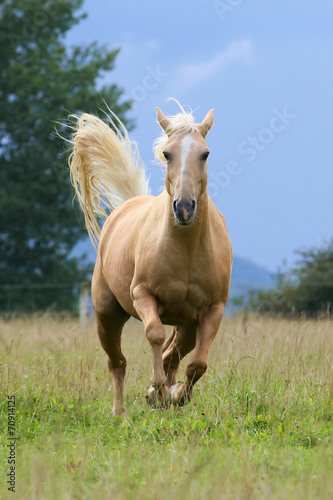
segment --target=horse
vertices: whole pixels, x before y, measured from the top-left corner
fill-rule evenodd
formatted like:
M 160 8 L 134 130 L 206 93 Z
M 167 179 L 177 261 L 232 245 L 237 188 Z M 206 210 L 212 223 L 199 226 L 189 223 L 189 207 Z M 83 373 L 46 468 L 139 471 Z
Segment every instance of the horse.
M 187 404 L 192 398 L 194 386 L 206 371 L 208 352 L 218 330 L 228 298 L 232 263 L 232 248 L 224 218 L 209 196 L 207 190 L 207 161 L 209 153 L 206 137 L 214 122 L 214 109 L 210 110 L 201 123 L 195 123 L 192 110 L 188 112 L 178 103 L 181 111 L 173 116 L 167 116 L 157 107 L 157 121 L 162 129 L 162 134 L 154 143 L 155 158 L 165 167 L 165 188 L 157 197 L 150 194 L 144 167 L 139 157 L 137 145 L 132 142 L 124 125 L 110 109 L 108 115 L 109 124 L 91 114 L 73 115 L 72 151 L 69 160 L 71 179 L 85 218 L 86 228 L 98 252 L 91 284 L 91 293 L 100 343 L 107 355 L 114 393 L 113 415 L 121 415 L 125 410 L 123 397 L 126 360 L 121 348 L 121 334 L 125 324 L 131 316 L 143 322 L 146 337 L 151 347 L 153 362 L 153 374 L 147 397 L 152 408 L 164 408 L 171 404 L 181 406 Z M 180 360 L 192 351 L 192 355 L 186 367 L 184 382 L 175 382 Z M 174 326 L 167 341 L 164 325 Z M 100 217 L 107 217 L 101 230 L 98 222 Z

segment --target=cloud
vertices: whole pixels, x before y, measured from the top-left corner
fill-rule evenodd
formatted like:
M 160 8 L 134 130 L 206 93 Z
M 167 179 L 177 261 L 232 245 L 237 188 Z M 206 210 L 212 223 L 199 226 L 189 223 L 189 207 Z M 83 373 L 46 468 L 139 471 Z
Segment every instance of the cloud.
M 110 76 L 110 80 L 115 81 L 128 90 L 136 86 L 141 84 L 143 78 L 147 72 L 146 67 L 154 65 L 154 61 L 159 61 L 161 58 L 160 54 L 161 46 L 158 40 L 154 38 L 143 39 L 143 40 L 136 39 L 132 33 L 126 33 L 112 46 L 120 47 L 120 55 L 117 57 L 115 69 Z
M 209 80 L 213 78 L 231 63 L 238 61 L 248 64 L 251 62 L 253 53 L 252 45 L 251 41 L 245 39 L 241 39 L 230 44 L 223 50 L 209 60 L 191 64 L 186 64 L 180 67 L 175 79 L 175 87 L 179 90 L 183 91 Z
M 121 49 L 122 54 L 127 57 L 132 61 L 143 56 L 147 58 L 151 57 L 162 49 L 159 41 L 154 38 L 150 38 L 142 40 L 137 40 L 132 33 L 125 33 L 121 39 L 118 45 Z

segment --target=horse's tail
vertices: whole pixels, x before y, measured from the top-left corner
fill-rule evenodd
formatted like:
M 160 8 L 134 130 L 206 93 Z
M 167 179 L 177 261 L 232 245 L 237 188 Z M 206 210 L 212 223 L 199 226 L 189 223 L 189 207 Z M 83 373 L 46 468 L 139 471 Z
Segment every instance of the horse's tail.
M 107 124 L 97 117 L 91 114 L 73 115 L 69 118 L 73 121 L 72 151 L 69 160 L 69 164 L 72 182 L 81 207 L 84 213 L 86 228 L 93 244 L 96 249 L 99 238 L 100 230 L 98 219 L 107 217 L 109 212 L 128 199 L 136 196 L 149 194 L 149 189 L 144 167 L 140 159 L 136 144 L 132 143 L 125 127 L 113 112 L 111 117 L 107 116 L 114 130 Z

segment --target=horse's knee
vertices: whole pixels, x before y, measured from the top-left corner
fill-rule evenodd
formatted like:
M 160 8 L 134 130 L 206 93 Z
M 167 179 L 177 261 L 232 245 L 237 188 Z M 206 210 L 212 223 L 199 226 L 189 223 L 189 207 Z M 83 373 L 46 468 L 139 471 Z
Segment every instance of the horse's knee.
M 187 365 L 186 372 L 186 376 L 189 381 L 193 384 L 203 376 L 207 369 L 207 362 L 199 360 L 193 360 Z
M 111 355 L 108 359 L 108 367 L 110 372 L 115 373 L 119 373 L 119 375 L 125 375 L 126 369 L 126 358 L 122 355 L 118 357 L 115 357 Z
M 165 331 L 163 325 L 160 321 L 154 320 L 153 320 L 147 324 L 145 330 L 146 335 L 147 339 L 151 345 L 152 344 L 161 346 L 164 344 L 165 340 Z

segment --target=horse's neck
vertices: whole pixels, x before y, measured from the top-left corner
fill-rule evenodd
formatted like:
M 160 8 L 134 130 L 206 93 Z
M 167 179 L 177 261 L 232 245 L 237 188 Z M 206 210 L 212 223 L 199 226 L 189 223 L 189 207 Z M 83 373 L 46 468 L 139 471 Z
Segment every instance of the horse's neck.
M 167 207 L 165 212 L 166 216 L 164 220 L 164 230 L 167 235 L 181 243 L 185 246 L 191 248 L 195 248 L 200 241 L 207 241 L 209 237 L 210 226 L 209 225 L 209 200 L 207 190 L 199 198 L 197 206 L 197 212 L 194 221 L 188 226 L 181 226 L 176 223 L 172 207 L 172 199 L 166 192 L 165 203 Z

